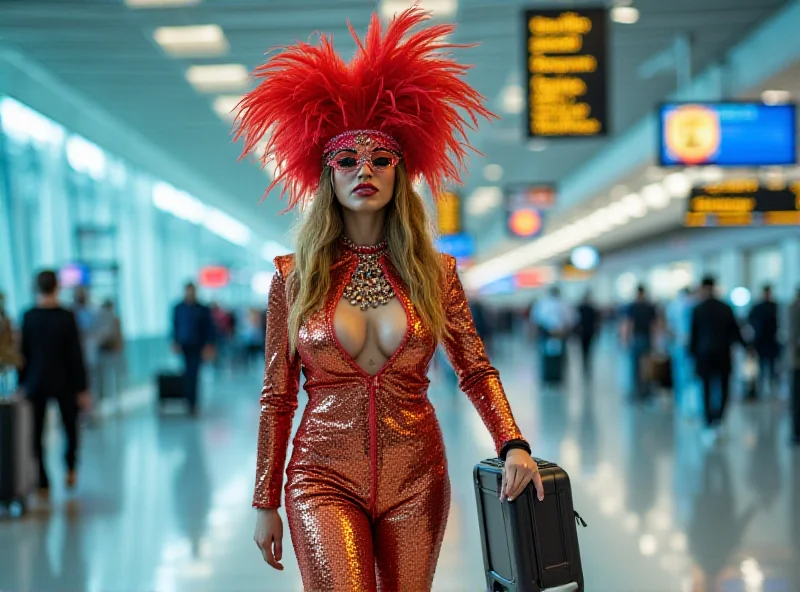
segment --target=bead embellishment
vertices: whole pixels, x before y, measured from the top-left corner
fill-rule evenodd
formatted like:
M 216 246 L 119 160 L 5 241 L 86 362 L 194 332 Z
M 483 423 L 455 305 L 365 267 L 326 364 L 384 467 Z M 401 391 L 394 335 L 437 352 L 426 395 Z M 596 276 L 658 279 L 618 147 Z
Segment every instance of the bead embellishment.
M 379 257 L 386 247 L 386 240 L 374 246 L 363 246 L 357 245 L 345 237 L 341 237 L 341 241 L 345 247 L 355 253 L 358 260 L 357 266 L 343 292 L 343 296 L 352 306 L 359 306 L 361 310 L 365 310 L 387 304 L 395 295 L 394 289 L 386 277 L 380 264 Z

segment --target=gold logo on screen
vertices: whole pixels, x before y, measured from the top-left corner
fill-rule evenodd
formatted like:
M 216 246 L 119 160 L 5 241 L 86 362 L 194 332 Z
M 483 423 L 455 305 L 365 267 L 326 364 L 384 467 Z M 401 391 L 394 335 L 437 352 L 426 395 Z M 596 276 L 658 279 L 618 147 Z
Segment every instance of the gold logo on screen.
M 669 153 L 682 163 L 689 164 L 698 164 L 710 161 L 719 148 L 721 137 L 720 121 L 718 115 L 713 109 L 698 105 L 687 105 L 678 107 L 667 115 L 665 121 L 664 140 Z

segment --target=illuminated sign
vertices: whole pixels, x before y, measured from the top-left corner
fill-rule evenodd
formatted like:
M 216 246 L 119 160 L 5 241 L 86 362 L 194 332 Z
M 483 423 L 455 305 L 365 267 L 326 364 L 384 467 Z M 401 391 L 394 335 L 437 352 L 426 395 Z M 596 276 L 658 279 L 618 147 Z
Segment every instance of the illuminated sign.
M 800 182 L 796 181 L 790 184 L 772 184 L 768 187 L 760 185 L 758 180 L 753 178 L 732 180 L 698 187 L 694 189 L 688 202 L 688 208 L 685 219 L 685 225 L 692 227 L 725 226 L 800 225 Z
M 227 286 L 230 281 L 230 273 L 227 268 L 220 266 L 208 266 L 201 269 L 198 282 L 200 286 L 207 288 L 221 288 Z
M 455 257 L 459 266 L 463 266 L 468 264 L 475 253 L 475 243 L 471 235 L 463 234 L 440 236 L 437 242 L 437 247 L 440 252 L 448 254 Z
M 543 232 L 543 210 L 548 210 L 554 206 L 556 193 L 553 185 L 516 185 L 505 188 L 505 197 L 507 228 L 512 236 L 523 238 L 534 238 Z
M 79 286 L 88 286 L 90 283 L 90 270 L 86 265 L 80 264 L 68 264 L 60 269 L 58 275 L 59 284 L 64 288 L 73 288 Z
M 527 93 L 526 128 L 528 137 L 589 137 L 602 136 L 607 133 L 607 10 L 599 9 L 526 10 L 524 14 Z
M 439 234 L 442 236 L 455 235 L 461 233 L 461 219 L 460 198 L 456 193 L 448 192 L 444 192 L 438 196 L 436 201 L 437 209 L 437 217 Z
M 578 268 L 571 264 L 567 264 L 562 267 L 560 279 L 565 282 L 574 281 L 584 281 L 589 279 L 593 276 L 593 272 L 590 270 L 583 270 Z
M 663 104 L 660 114 L 659 152 L 661 166 L 678 165 L 762 166 L 792 164 L 796 162 L 796 143 L 795 105 L 766 105 L 754 103 Z
M 552 284 L 556 279 L 556 271 L 554 267 L 549 266 L 524 269 L 516 273 L 515 278 L 515 284 L 517 288 L 521 289 L 525 288 L 529 289 L 534 288 L 538 288 Z

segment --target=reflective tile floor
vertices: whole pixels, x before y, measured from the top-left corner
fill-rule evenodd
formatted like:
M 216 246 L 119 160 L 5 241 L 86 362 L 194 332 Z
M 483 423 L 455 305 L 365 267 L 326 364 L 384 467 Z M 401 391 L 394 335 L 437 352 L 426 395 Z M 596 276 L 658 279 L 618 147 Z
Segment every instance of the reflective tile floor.
M 598 353 L 598 373 L 590 386 L 583 386 L 574 368 L 562 393 L 538 390 L 530 345 L 508 340 L 494 353 L 516 417 L 538 456 L 558 461 L 571 475 L 576 506 L 589 525 L 580 534 L 587 592 L 800 592 L 800 454 L 789 447 L 786 405 L 772 401 L 750 406 L 734 404 L 728 417 L 729 439 L 714 446 L 703 446 L 699 424 L 676 417 L 669 404 L 644 409 L 626 404 L 619 379 L 624 356 L 608 345 Z M 50 506 L 35 507 L 22 519 L 0 519 L 0 591 L 181 592 L 302 591 L 299 575 L 286 534 L 283 572 L 274 572 L 264 564 L 251 538 L 255 515 L 250 503 L 254 472 L 259 380 L 255 373 L 206 379 L 203 414 L 193 421 L 178 411 L 159 414 L 150 405 L 85 430 L 79 488 L 70 496 L 56 487 Z M 485 590 L 471 471 L 476 461 L 492 455 L 490 438 L 466 398 L 454 390 L 446 370 L 435 374 L 431 394 L 445 433 L 453 491 L 453 504 L 434 586 L 435 591 L 480 591 Z M 54 483 L 62 482 L 59 464 L 60 438 L 52 436 L 50 462 Z

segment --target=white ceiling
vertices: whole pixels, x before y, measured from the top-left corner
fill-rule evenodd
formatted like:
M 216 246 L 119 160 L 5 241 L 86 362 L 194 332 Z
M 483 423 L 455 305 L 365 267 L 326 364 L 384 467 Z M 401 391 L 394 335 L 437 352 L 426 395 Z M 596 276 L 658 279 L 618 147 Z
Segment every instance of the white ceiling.
M 0 42 L 12 46 L 41 63 L 57 77 L 182 162 L 210 184 L 237 199 L 252 204 L 257 215 L 275 217 L 283 206 L 275 196 L 257 205 L 270 179 L 253 165 L 237 162 L 240 147 L 230 144 L 230 126 L 213 111 L 214 95 L 198 94 L 186 80 L 185 69 L 192 64 L 243 63 L 249 70 L 262 62 L 267 48 L 308 39 L 314 29 L 332 33 L 340 51 L 349 57 L 354 48 L 345 24 L 349 18 L 358 32 L 363 33 L 376 3 L 369 0 L 296 0 L 287 3 L 268 0 L 203 0 L 193 7 L 131 10 L 120 0 L 3 0 L 0 4 Z M 487 157 L 473 157 L 465 193 L 488 182 L 481 176 L 485 163 L 499 163 L 505 171 L 500 182 L 561 181 L 606 144 L 651 110 L 652 106 L 675 88 L 675 77 L 667 74 L 647 80 L 638 78 L 637 67 L 668 47 L 679 33 L 690 33 L 694 41 L 693 68 L 697 72 L 723 56 L 746 32 L 784 4 L 787 0 L 633 0 L 642 15 L 637 25 L 612 25 L 610 49 L 610 117 L 612 134 L 606 139 L 550 141 L 542 152 L 529 151 L 522 140 L 522 114 L 504 115 L 499 97 L 502 88 L 521 73 L 522 44 L 520 20 L 523 7 L 579 6 L 573 1 L 461 0 L 456 19 L 460 26 L 453 41 L 481 43 L 478 47 L 462 50 L 460 60 L 474 65 L 469 81 L 490 99 L 490 107 L 504 117 L 501 121 L 486 127 L 470 139 Z M 153 29 L 164 25 L 219 24 L 230 42 L 230 53 L 222 58 L 176 59 L 165 54 L 152 38 Z M 284 216 L 278 225 L 288 227 L 292 217 Z

